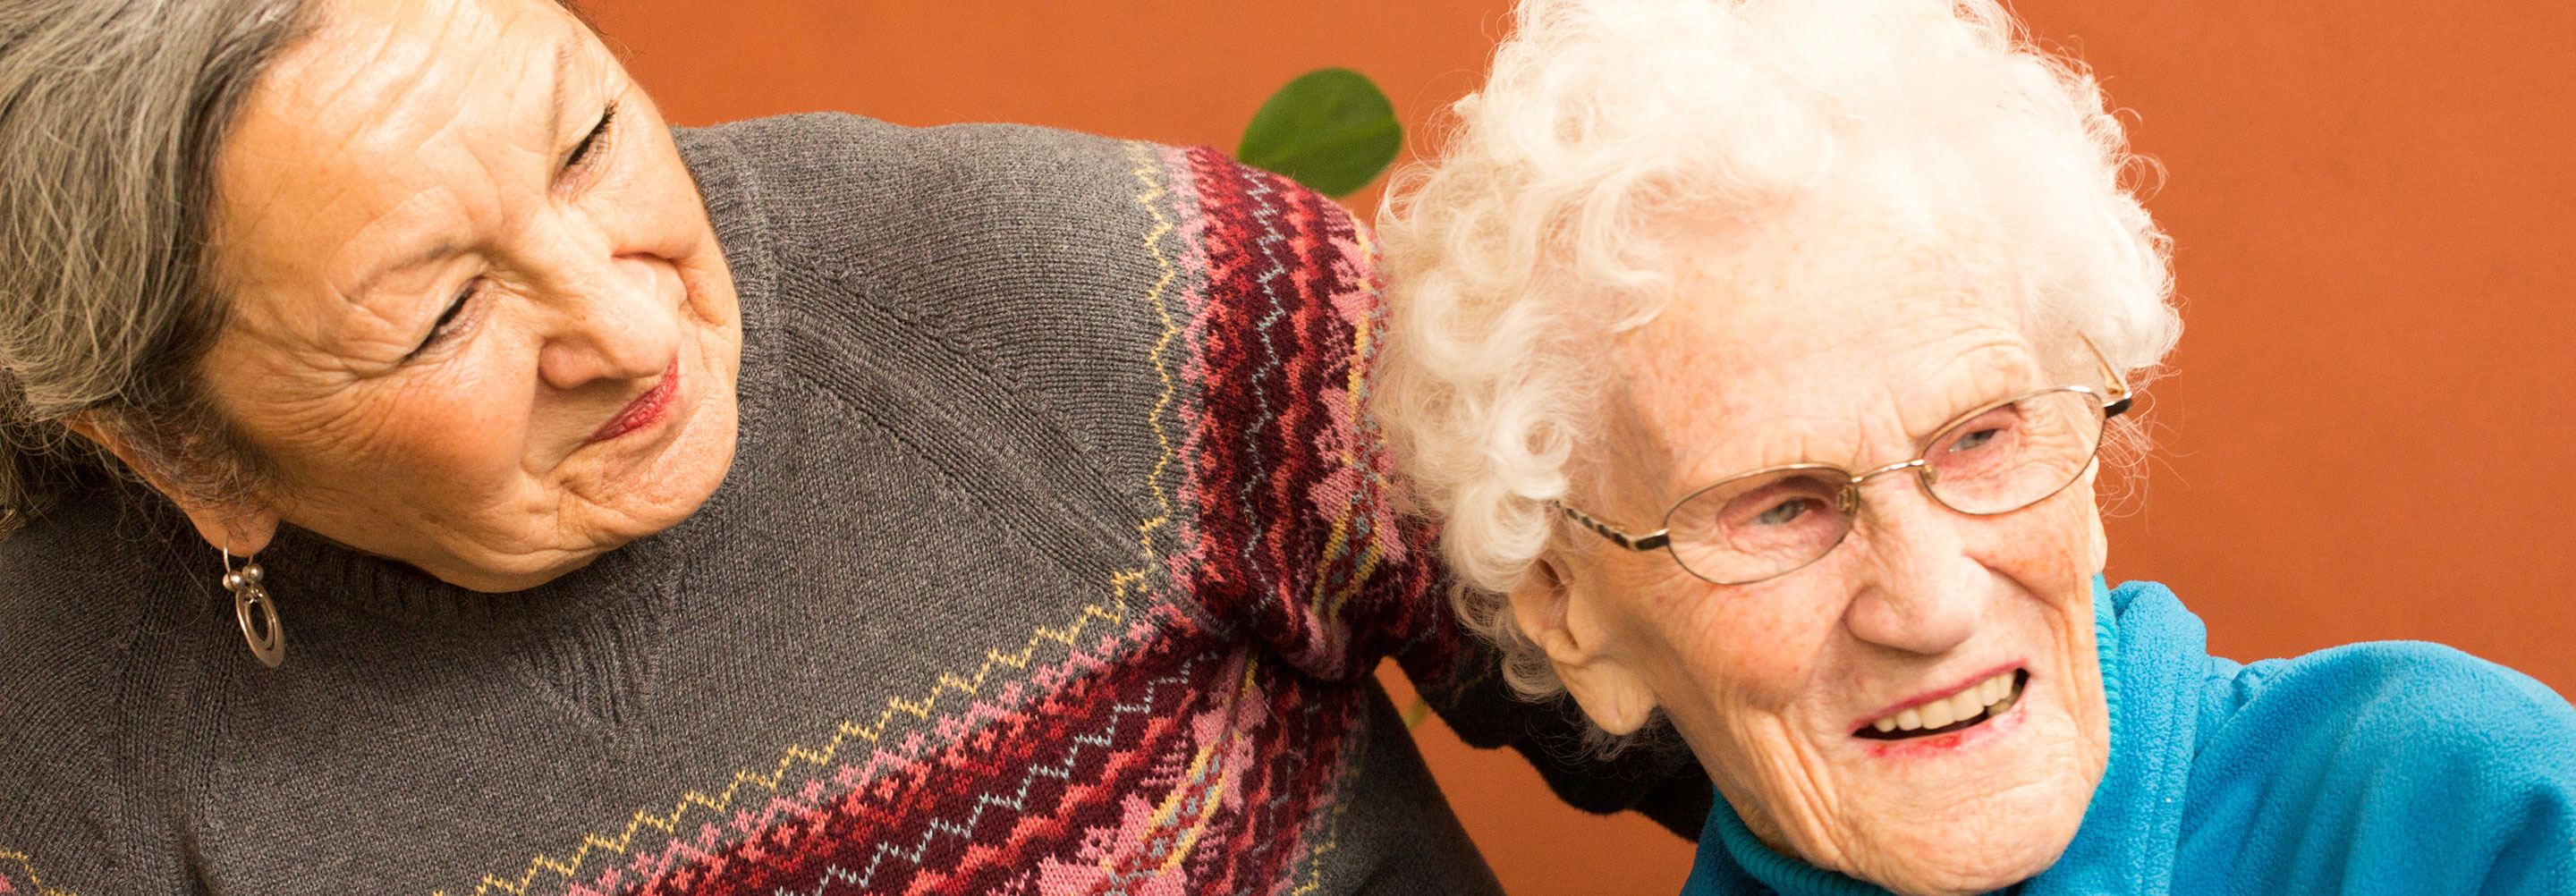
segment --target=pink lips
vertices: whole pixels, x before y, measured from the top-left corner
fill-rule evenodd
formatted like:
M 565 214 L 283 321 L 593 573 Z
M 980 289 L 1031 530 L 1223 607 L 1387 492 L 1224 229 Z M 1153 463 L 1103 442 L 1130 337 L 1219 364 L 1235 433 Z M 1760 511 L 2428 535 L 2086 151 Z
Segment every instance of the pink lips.
M 588 441 L 595 443 L 615 438 L 648 426 L 667 416 L 675 402 L 679 377 L 678 359 L 675 357 L 655 386 L 636 398 L 589 436 Z

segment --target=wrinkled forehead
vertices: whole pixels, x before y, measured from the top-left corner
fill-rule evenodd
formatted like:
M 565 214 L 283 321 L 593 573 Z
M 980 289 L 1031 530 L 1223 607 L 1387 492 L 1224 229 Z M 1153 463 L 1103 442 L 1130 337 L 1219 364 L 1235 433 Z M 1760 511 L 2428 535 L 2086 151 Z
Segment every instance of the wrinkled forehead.
M 311 32 L 272 63 L 237 115 L 220 155 L 215 225 L 227 280 L 275 268 L 334 268 L 371 263 L 360 256 L 387 241 L 424 238 L 418 230 L 459 226 L 467 206 L 490 203 L 495 175 L 521 154 L 548 155 L 561 118 L 596 112 L 561 108 L 560 96 L 583 94 L 566 81 L 600 75 L 586 27 L 546 0 L 323 0 Z
M 512 125 L 473 114 L 475 104 L 522 108 L 545 97 L 527 94 L 550 88 L 549 74 L 566 53 L 577 51 L 586 32 L 570 15 L 546 0 L 324 0 L 316 5 L 317 23 L 307 37 L 281 55 L 269 69 L 234 129 L 238 137 L 262 127 L 288 127 L 308 137 L 337 138 L 344 152 L 413 146 L 447 129 Z
M 1804 321 L 1812 333 L 1824 318 L 1884 315 L 1894 305 L 1930 306 L 1961 312 L 1985 312 L 2018 320 L 2024 312 L 2021 278 L 2002 230 L 1973 198 L 1943 184 L 1942 172 L 1890 164 L 1846 172 L 1806 193 L 1734 215 L 1674 215 L 1657 228 L 1672 251 L 1671 266 L 1682 282 L 1673 307 L 1676 323 L 1717 334 L 1777 339 L 1779 323 Z
M 1668 221 L 1664 226 L 1674 291 L 1662 315 L 1616 342 L 1625 401 L 1636 422 L 1667 447 L 1677 475 L 1690 476 L 1701 466 L 1757 466 L 1796 461 L 1873 463 L 1961 411 L 2009 392 L 2038 387 L 2045 375 L 2028 334 L 2025 290 L 1999 230 L 1969 209 L 1867 179 L 1855 179 L 1750 219 Z

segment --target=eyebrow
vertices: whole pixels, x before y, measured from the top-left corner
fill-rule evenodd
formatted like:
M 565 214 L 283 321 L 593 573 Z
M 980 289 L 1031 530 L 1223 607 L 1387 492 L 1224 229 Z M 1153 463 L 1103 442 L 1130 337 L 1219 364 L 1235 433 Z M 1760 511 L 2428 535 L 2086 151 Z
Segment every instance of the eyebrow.
M 554 76 L 546 125 L 550 141 L 563 125 L 563 112 L 567 104 L 567 92 L 568 76 L 574 60 L 575 48 L 569 40 L 556 42 Z
M 458 245 L 448 242 L 440 242 L 408 255 L 375 270 L 362 278 L 342 295 L 355 299 L 368 296 L 387 278 L 414 268 L 453 257 L 463 251 Z
M 386 278 L 419 266 L 447 259 L 461 252 L 461 248 L 453 243 L 442 242 L 427 247 L 379 268 L 363 277 L 342 295 L 354 298 L 368 296 Z M 570 40 L 556 42 L 554 52 L 555 64 L 546 124 L 550 138 L 561 127 L 563 111 L 567 105 L 568 76 L 577 50 Z

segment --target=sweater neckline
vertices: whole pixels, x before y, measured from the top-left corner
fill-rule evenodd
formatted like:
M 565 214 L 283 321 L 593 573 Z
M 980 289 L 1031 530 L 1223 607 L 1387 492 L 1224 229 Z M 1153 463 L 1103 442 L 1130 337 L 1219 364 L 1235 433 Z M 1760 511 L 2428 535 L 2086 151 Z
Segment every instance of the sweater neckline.
M 1739 892 L 1748 878 L 1779 896 L 1889 896 L 1889 892 L 1879 886 L 1784 855 L 1758 840 L 1721 794 L 1715 798 L 1702 833 L 1692 872 L 1684 887 L 1685 896 Z M 2097 573 L 2092 582 L 2097 654 L 2101 669 L 2109 726 L 2109 738 L 2115 755 L 2121 742 L 2121 674 L 2117 609 L 2105 578 Z M 2091 799 L 2095 804 L 2118 799 L 2113 778 L 2107 774 Z M 2019 884 L 1999 892 L 2017 892 Z

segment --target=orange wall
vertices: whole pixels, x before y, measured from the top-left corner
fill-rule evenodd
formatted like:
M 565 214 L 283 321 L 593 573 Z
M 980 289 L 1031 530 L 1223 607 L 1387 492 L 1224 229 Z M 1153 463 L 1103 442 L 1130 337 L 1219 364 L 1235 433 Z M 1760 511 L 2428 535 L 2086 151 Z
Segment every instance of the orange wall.
M 2451 643 L 2576 693 L 2576 517 L 2576 173 L 2576 5 L 2562 0 L 2265 0 L 2024 0 L 2033 33 L 2090 61 L 2133 123 L 2136 144 L 2170 171 L 2150 206 L 2176 238 L 2187 331 L 2172 374 L 2151 389 L 2161 445 L 2144 487 L 2112 520 L 2113 576 L 2165 580 L 2210 622 L 2216 652 L 2241 658 L 2288 654 L 2359 639 L 2416 638 Z M 1015 0 L 589 0 L 598 19 L 675 122 L 693 124 L 794 111 L 851 110 L 906 124 L 1002 119 L 1231 149 L 1242 122 L 1271 89 L 1310 67 L 1344 64 L 1375 76 L 1414 125 L 1473 86 L 1509 5 L 1503 0 L 1300 0 L 1290 3 Z M 1519 893 L 1672 893 L 1686 872 L 1691 847 L 1638 818 L 1589 818 L 1554 803 L 1516 755 L 1467 751 L 1433 722 L 1417 733 L 1451 797 L 1508 887 Z

